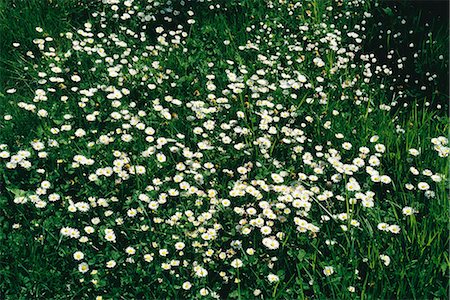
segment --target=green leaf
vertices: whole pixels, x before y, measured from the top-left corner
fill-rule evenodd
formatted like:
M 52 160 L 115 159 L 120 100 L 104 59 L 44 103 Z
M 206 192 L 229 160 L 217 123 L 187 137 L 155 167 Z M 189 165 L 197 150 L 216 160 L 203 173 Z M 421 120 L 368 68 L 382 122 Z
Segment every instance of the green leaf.
M 383 8 L 383 10 L 387 15 L 392 17 L 394 14 L 391 8 L 387 7 L 385 8 Z
M 5 188 L 10 192 L 16 197 L 21 197 L 26 196 L 26 191 L 16 188 L 7 188 L 9 187 Z
M 303 261 L 304 257 L 306 256 L 306 252 L 302 249 L 300 249 L 297 255 L 297 257 L 299 261 Z

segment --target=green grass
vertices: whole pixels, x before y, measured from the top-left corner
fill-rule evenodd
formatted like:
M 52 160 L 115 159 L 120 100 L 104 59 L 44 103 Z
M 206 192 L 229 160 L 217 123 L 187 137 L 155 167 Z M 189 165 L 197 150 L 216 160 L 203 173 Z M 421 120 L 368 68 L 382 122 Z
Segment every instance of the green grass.
M 128 299 L 256 299 L 444 299 L 448 294 L 449 242 L 448 157 L 439 157 L 432 143 L 438 136 L 448 137 L 448 20 L 426 19 L 423 12 L 404 1 L 395 9 L 391 3 L 316 1 L 274 1 L 271 8 L 268 1 L 218 1 L 173 4 L 181 12 L 168 23 L 161 9 L 146 1 L 134 1 L 131 9 L 119 4 L 119 12 L 141 11 L 156 18 L 141 22 L 136 13 L 128 20 L 117 19 L 108 1 L 4 1 L 0 3 L 0 148 L 13 156 L 20 150 L 31 151 L 30 168 L 7 166 L 11 158 L 0 158 L 0 299 Z M 90 21 L 96 42 L 85 45 L 105 48 L 108 57 L 115 57 L 111 63 L 89 49 L 72 49 L 73 43 L 63 35 L 71 31 L 79 41 L 85 33 L 76 31 Z M 343 163 L 356 165 L 355 158 L 362 157 L 366 165 L 334 181 L 337 172 L 328 158 L 335 149 Z M 298 208 L 282 194 L 292 185 L 311 192 L 307 201 L 312 209 Z M 182 30 L 186 33 L 178 44 L 173 42 L 154 48 L 146 48 L 160 43 L 156 29 Z M 352 177 L 358 181 L 362 192 L 373 192 L 374 208 L 364 207 L 352 191 L 346 188 Z M 381 163 L 373 165 L 380 175 L 389 175 L 391 184 L 375 183 L 365 168 L 375 152 Z M 235 198 L 230 192 L 239 180 L 260 190 L 262 199 L 248 193 Z M 110 166 L 122 158 L 123 170 L 130 178 L 120 180 L 119 173 L 103 177 L 98 169 Z M 311 87 L 283 89 L 282 80 L 297 78 L 297 73 L 304 75 Z M 59 61 L 40 52 L 33 40 L 52 36 L 45 51 L 53 46 Z M 85 243 L 59 234 L 62 227 L 78 228 L 89 240 Z M 42 209 L 31 199 L 44 179 L 52 185 L 40 196 L 48 204 Z M 364 82 L 365 61 L 359 55 L 373 53 L 377 60 L 372 63 L 370 81 Z M 273 232 L 265 236 L 249 222 L 259 214 Z M 115 108 L 106 86 L 128 89 Z M 202 192 L 185 194 L 173 176 L 182 174 L 184 180 Z M 294 217 L 299 217 L 320 228 L 317 233 L 312 229 L 298 230 Z M 243 77 L 242 92 L 234 91 L 228 71 Z M 73 166 L 75 154 L 95 159 L 94 165 Z M 402 229 L 396 234 L 376 229 L 379 223 L 397 224 Z M 168 159 L 159 163 L 154 154 L 142 155 L 152 145 Z M 90 203 L 89 211 L 69 212 L 74 202 Z M 36 89 L 47 90 L 47 101 L 33 101 Z M 280 243 L 271 251 L 262 242 L 269 235 Z M 114 228 L 117 242 L 107 242 L 104 229 Z M 163 263 L 180 260 L 181 266 L 172 266 L 173 273 L 163 270 Z M 216 227 L 217 238 L 202 239 L 203 232 Z M 264 214 L 262 201 L 267 201 L 277 219 Z M 375 73 L 376 66 L 388 65 L 394 74 Z M 208 271 L 207 277 L 194 276 L 197 263 Z M 151 209 L 140 193 L 159 203 L 158 210 Z M 182 192 L 161 202 L 161 193 L 169 193 L 174 188 Z M 55 134 L 49 129 L 71 124 L 72 129 Z M 146 167 L 146 174 L 134 175 L 130 170 L 139 165 Z M 136 127 L 138 122 L 155 129 L 154 135 Z M 186 243 L 182 255 L 173 248 L 178 240 Z M 158 104 L 170 110 L 171 119 L 161 116 Z M 33 112 L 19 107 L 20 101 L 37 106 Z M 97 88 L 91 96 L 82 95 L 75 87 L 82 89 Z M 255 74 L 274 86 L 264 90 L 267 85 L 249 77 Z M 46 150 L 34 150 L 30 145 L 42 140 Z M 118 77 L 108 74 L 115 65 L 122 65 Z M 85 258 L 78 262 L 73 258 L 74 251 L 83 251 Z M 325 66 L 316 68 L 312 60 L 320 55 Z M 268 191 L 251 180 L 262 180 L 274 190 Z M 168 144 L 155 147 L 158 136 L 169 139 Z M 429 193 L 418 189 L 419 181 L 429 183 Z M 101 134 L 116 139 L 108 144 L 99 142 Z M 78 272 L 81 261 L 89 264 L 88 273 Z M 212 111 L 194 111 L 195 101 Z M 417 211 L 409 217 L 401 212 L 407 206 Z M 270 125 L 264 130 L 263 113 L 271 117 Z M 63 68 L 62 76 L 52 71 L 52 63 Z M 396 59 L 407 57 L 403 68 L 398 70 Z M 207 150 L 200 143 L 206 139 L 216 148 Z M 346 33 L 354 31 L 363 39 L 360 43 Z M 266 149 L 260 145 L 262 136 L 272 143 Z M 443 178 L 435 183 L 424 170 Z M 277 183 L 273 174 L 283 174 L 284 184 Z M 51 83 L 51 76 L 64 78 L 64 83 Z M 335 270 L 329 277 L 323 274 L 327 265 Z M 48 194 L 60 194 L 61 200 L 50 201 Z M 244 262 L 241 268 L 232 267 L 235 258 Z M 122 132 L 131 133 L 133 142 L 126 142 Z M 370 155 L 360 154 L 359 147 L 369 147 Z M 238 212 L 255 207 L 257 215 Z M 47 82 L 40 82 L 39 72 L 46 72 Z M 104 267 L 109 260 L 118 262 L 114 268 Z M 83 232 L 86 225 L 96 228 L 94 233 Z M 269 274 L 278 275 L 279 281 L 270 283 Z M 124 253 L 129 245 L 137 250 L 135 254 Z M 47 151 L 47 158 L 37 158 L 38 151 Z M 122 118 L 114 121 L 112 112 L 121 112 Z M 181 106 L 169 101 L 168 96 L 182 101 Z M 25 204 L 14 203 L 23 196 L 29 199 Z M 387 267 L 379 255 L 391 257 Z M 39 109 L 46 109 L 48 117 L 38 116 Z M 325 192 L 333 192 L 332 198 L 320 199 Z M 74 73 L 82 77 L 80 83 L 71 79 Z M 269 100 L 273 107 L 263 105 L 257 100 Z M 174 148 L 192 150 L 194 157 Z M 409 153 L 411 148 L 421 151 L 417 157 Z M 376 144 L 385 145 L 385 151 L 376 151 Z M 147 263 L 144 254 L 153 254 L 153 260 Z M 75 130 L 83 128 L 85 135 L 76 136 Z M 342 149 L 344 141 L 352 144 L 349 150 Z M 335 49 L 324 37 L 339 43 Z M 215 121 L 215 128 L 208 128 L 207 120 Z M 193 285 L 189 290 L 182 286 L 187 280 Z M 98 171 L 98 181 L 87 178 Z M 167 257 L 158 252 L 166 248 L 170 251 Z M 174 167 L 183 161 L 187 170 Z M 208 290 L 208 296 L 201 296 L 201 287 Z M 214 81 L 215 89 L 208 89 L 209 80 Z M 249 131 L 241 134 L 235 124 Z M 242 233 L 244 226 L 253 230 L 247 234 Z M 247 175 L 237 173 L 245 165 Z M 350 218 L 359 222 L 359 226 L 351 225 Z M 230 206 L 222 204 L 224 199 L 232 201 Z M 95 121 L 85 118 L 97 113 Z M 421 173 L 412 175 L 411 166 Z M 392 48 L 393 58 L 385 57 Z M 49 146 L 53 139 L 60 145 Z M 276 132 L 266 132 L 271 125 Z M 349 218 L 339 220 L 344 212 Z M 401 31 L 400 39 L 392 36 Z M 188 218 L 190 210 L 196 219 Z M 32 50 L 35 57 L 26 56 Z

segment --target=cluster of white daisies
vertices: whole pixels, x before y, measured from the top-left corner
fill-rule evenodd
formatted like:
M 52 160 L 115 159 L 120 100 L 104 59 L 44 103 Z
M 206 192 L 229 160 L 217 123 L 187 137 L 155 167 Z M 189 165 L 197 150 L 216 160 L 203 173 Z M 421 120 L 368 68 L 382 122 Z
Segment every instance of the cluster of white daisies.
M 187 62 L 189 56 L 195 57 L 198 50 L 190 41 L 201 22 L 182 0 L 179 11 L 159 2 L 131 0 L 103 0 L 101 11 L 92 13 L 92 20 L 80 28 L 53 38 L 45 35 L 34 40 L 38 50 L 24 54 L 36 61 L 35 67 L 27 70 L 35 79 L 35 94 L 17 102 L 17 107 L 42 127 L 29 143 L 0 144 L 0 161 L 6 169 L 4 176 L 34 178 L 29 184 L 14 186 L 14 203 L 52 215 L 57 211 L 64 212 L 58 226 L 75 268 L 81 273 L 80 282 L 92 285 L 97 294 L 108 294 L 108 277 L 117 270 L 132 265 L 136 269 L 149 270 L 146 276 L 154 276 L 161 285 L 168 282 L 178 289 L 219 298 L 220 284 L 245 284 L 260 296 L 263 282 L 276 283 L 283 279 L 280 262 L 288 249 L 311 248 L 312 241 L 323 250 L 352 236 L 364 235 L 370 223 L 382 233 L 401 234 L 403 224 L 389 212 L 376 219 L 371 209 L 384 209 L 382 195 L 397 185 L 386 162 L 390 150 L 382 143 L 383 133 L 366 135 L 346 123 L 349 113 L 370 116 L 391 106 L 371 100 L 375 76 L 388 76 L 393 72 L 385 65 L 379 66 L 374 55 L 361 53 L 368 13 L 360 14 L 361 0 L 342 6 L 331 1 L 323 13 L 332 23 L 319 22 L 298 0 L 290 4 L 281 1 L 267 2 L 267 9 L 273 9 L 293 22 L 288 24 L 273 20 L 253 20 L 245 26 L 246 41 L 232 38 L 207 41 L 222 52 L 192 63 Z M 416 188 L 432 198 L 434 183 L 442 180 L 443 176 L 430 170 L 421 170 L 426 179 L 406 184 L 408 191 Z M 324 256 L 319 259 L 320 273 L 327 277 L 336 274 L 335 262 Z M 448 157 L 448 139 L 440 137 L 430 140 L 440 157 Z M 418 213 L 415 207 L 405 206 L 400 210 L 406 217 Z M 251 268 L 257 268 L 263 280 L 252 280 Z M 388 267 L 391 257 L 381 253 L 379 260 Z M 207 8 L 220 11 L 224 7 L 209 1 Z M 15 122 L 15 116 L 4 114 L 4 122 Z M 422 150 L 409 149 L 410 156 L 418 156 Z M 411 166 L 411 173 L 419 177 L 420 170 Z M 14 97 L 16 88 L 6 91 Z M 356 292 L 356 287 L 350 286 L 347 291 Z M 46 29 L 36 28 L 39 34 Z

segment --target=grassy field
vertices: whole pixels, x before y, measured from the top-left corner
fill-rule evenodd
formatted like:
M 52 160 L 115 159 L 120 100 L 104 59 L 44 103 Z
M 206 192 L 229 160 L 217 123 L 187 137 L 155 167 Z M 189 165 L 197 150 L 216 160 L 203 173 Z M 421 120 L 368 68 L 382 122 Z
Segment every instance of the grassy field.
M 449 291 L 448 102 L 448 9 L 443 1 L 424 3 L 411 1 L 253 0 L 156 1 L 138 0 L 4 0 L 0 2 L 0 242 L 0 299 L 447 299 Z

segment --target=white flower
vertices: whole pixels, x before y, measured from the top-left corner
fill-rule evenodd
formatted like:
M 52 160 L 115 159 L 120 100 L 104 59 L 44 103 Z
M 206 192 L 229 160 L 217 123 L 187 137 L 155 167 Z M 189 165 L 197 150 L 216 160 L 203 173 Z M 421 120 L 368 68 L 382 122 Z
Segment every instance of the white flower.
M 237 170 L 237 172 L 240 174 L 246 174 L 248 172 L 247 168 L 240 166 L 242 167 L 238 167 Z
M 184 290 L 188 290 L 191 289 L 192 285 L 190 282 L 187 281 L 183 283 L 182 287 Z
M 269 235 L 272 231 L 271 227 L 269 226 L 263 226 L 262 228 L 261 226 L 261 230 L 260 228 L 262 234 L 265 235 Z
M 320 57 L 316 57 L 313 59 L 313 63 L 317 66 L 319 67 L 323 67 L 325 64 L 325 63 Z
M 116 236 L 113 230 L 109 229 L 105 229 L 105 238 L 107 241 L 114 242 L 116 241 Z
M 79 272 L 84 273 L 85 273 L 89 271 L 89 267 L 87 263 L 83 262 L 84 263 L 79 264 L 78 268 Z
M 325 276 L 329 276 L 333 274 L 334 272 L 334 268 L 331 266 L 326 266 L 323 270 L 323 272 Z
M 275 183 L 283 183 L 284 181 L 283 177 L 278 174 L 274 173 L 272 175 L 271 173 L 271 178 L 273 179 Z
M 383 262 L 384 265 L 387 266 L 390 264 L 391 260 L 389 256 L 382 254 L 380 254 L 380 258 Z
M 181 250 L 183 250 L 185 246 L 185 243 L 182 242 L 178 242 L 175 244 L 175 248 L 180 251 Z
M 440 175 L 436 174 L 435 174 L 431 176 L 431 179 L 435 182 L 440 182 L 442 181 L 442 177 Z
M 41 187 L 45 189 L 49 189 L 51 186 L 50 182 L 48 181 L 45 181 L 41 182 Z
M 407 183 L 406 185 L 405 183 L 405 188 L 409 190 L 414 190 L 415 189 L 414 185 L 413 185 L 409 183 Z
M 378 152 L 383 153 L 385 152 L 386 148 L 383 144 L 376 144 L 375 146 L 375 150 Z
M 419 175 L 419 171 L 414 167 L 410 167 L 410 172 L 414 175 Z
M 42 117 L 46 117 L 48 116 L 48 112 L 44 109 L 40 109 L 37 113 L 38 116 Z
M 125 250 L 125 251 L 128 255 L 132 255 L 136 253 L 136 252 L 135 248 L 131 247 L 127 247 Z
M 124 134 L 121 136 L 121 140 L 125 142 L 129 142 L 133 139 L 132 135 L 128 134 Z
M 388 184 L 392 182 L 391 178 L 390 177 L 386 175 L 382 175 L 380 178 L 380 181 L 385 184 Z
M 73 255 L 74 259 L 78 261 L 84 259 L 84 256 L 83 252 L 79 251 L 76 251 Z
M 145 254 L 144 256 L 144 260 L 147 262 L 149 262 L 153 261 L 153 255 L 151 254 Z
M 402 209 L 402 213 L 406 216 L 409 216 L 414 214 L 415 212 L 415 210 L 411 207 L 405 207 Z
M 109 268 L 113 268 L 115 267 L 117 263 L 113 260 L 109 260 L 106 264 L 106 267 Z
M 419 182 L 418 184 L 418 188 L 421 190 L 425 191 L 429 189 L 430 187 L 428 183 L 424 182 Z
M 77 75 L 73 75 L 72 77 L 71 75 L 71 80 L 75 82 L 77 82 L 81 81 L 81 77 Z
M 396 234 L 400 233 L 400 229 L 401 230 L 399 226 L 397 225 L 390 225 L 388 228 L 388 230 L 392 233 Z
M 413 156 L 417 156 L 421 153 L 416 149 L 412 148 L 410 149 L 409 150 L 409 154 Z
M 60 200 L 60 198 L 61 198 L 59 194 L 53 193 L 54 194 L 50 194 L 48 197 L 48 198 L 50 202 L 54 202 Z
M 372 183 L 373 182 L 380 182 L 381 180 L 381 176 L 380 178 L 379 174 L 375 174 L 371 176 Z
M 166 161 L 167 160 L 165 155 L 163 153 L 159 153 L 156 155 L 157 161 L 158 159 L 158 162 L 162 163 Z
M 352 148 L 352 144 L 348 142 L 344 142 L 342 145 L 342 147 L 346 150 L 350 150 Z
M 279 247 L 279 243 L 276 239 L 268 237 L 262 240 L 263 245 L 265 245 L 268 249 L 273 250 L 278 249 Z
M 271 283 L 277 282 L 279 281 L 279 277 L 277 275 L 270 273 L 267 277 L 268 281 Z
M 389 229 L 389 224 L 385 223 L 379 223 L 377 226 L 378 229 L 383 231 L 387 231 L 389 230 L 388 227 Z
M 243 266 L 243 262 L 239 259 L 235 259 L 231 262 L 231 266 L 234 268 L 239 268 Z
M 347 190 L 350 191 L 358 191 L 360 190 L 360 186 L 358 182 L 355 180 L 350 180 L 346 185 Z
M 202 267 L 198 266 L 195 268 L 194 269 L 197 277 L 206 277 L 208 275 L 208 271 Z
M 10 157 L 10 153 L 7 151 L 1 151 L 0 154 L 0 158 L 5 158 L 3 159 L 8 158 Z

